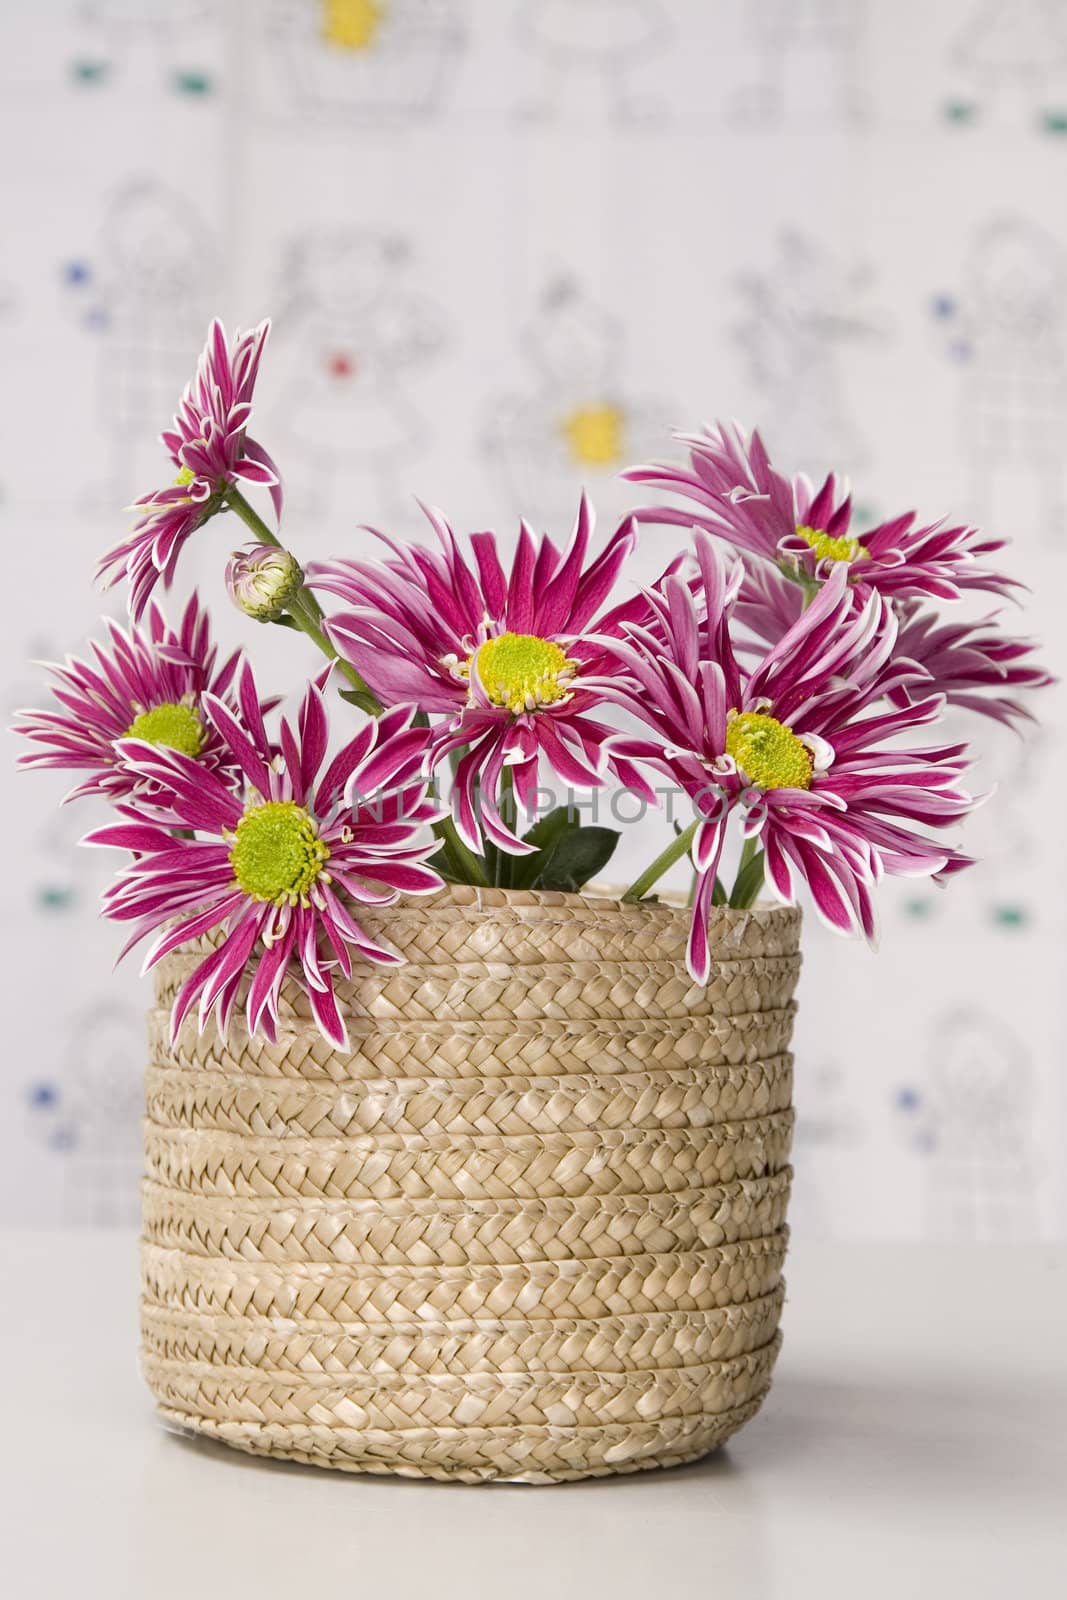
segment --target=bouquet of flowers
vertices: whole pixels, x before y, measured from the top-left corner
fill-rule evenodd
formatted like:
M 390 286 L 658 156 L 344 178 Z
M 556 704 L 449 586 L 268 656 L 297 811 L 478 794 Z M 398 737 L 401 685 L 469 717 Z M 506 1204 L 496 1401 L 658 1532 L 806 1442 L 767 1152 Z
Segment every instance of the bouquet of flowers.
M 1029 715 L 1018 695 L 1049 682 L 1030 641 L 1005 632 L 998 613 L 964 621 L 947 610 L 972 590 L 1002 601 L 1018 587 L 988 564 L 1004 544 L 966 526 L 923 522 L 910 511 L 860 532 L 846 490 L 831 475 L 819 488 L 775 470 L 759 436 L 725 425 L 681 437 L 688 460 L 627 472 L 651 497 L 595 548 L 592 510 L 583 496 L 566 543 L 522 524 L 510 561 L 491 531 L 460 538 L 439 512 L 424 506 L 433 542 L 409 543 L 361 529 L 348 553 L 304 568 L 281 534 L 283 495 L 279 467 L 248 430 L 268 324 L 229 340 L 217 321 L 163 444 L 177 476 L 136 503 L 133 531 L 99 563 L 103 584 L 126 583 L 131 622 L 51 671 L 52 708 L 22 713 L 18 729 L 34 746 L 21 762 L 80 774 L 71 796 L 103 795 L 116 815 L 85 840 L 123 853 L 103 914 L 130 927 L 126 950 L 149 938 L 145 969 L 190 940 L 211 936 L 173 1004 L 174 1034 L 192 1009 L 224 1032 L 240 996 L 250 1032 L 275 1037 L 283 981 L 301 984 L 322 1034 L 339 1049 L 347 1039 L 333 984 L 357 962 L 396 963 L 397 953 L 361 928 L 361 910 L 440 890 L 445 883 L 576 891 L 607 864 L 617 834 L 582 823 L 566 803 L 539 815 L 545 777 L 571 792 L 621 784 L 652 804 L 671 789 L 687 798 L 693 817 L 625 894 L 631 902 L 649 896 L 665 870 L 688 853 L 693 869 L 688 968 L 704 984 L 716 958 L 707 934 L 711 906 L 750 907 L 762 890 L 788 904 L 805 891 L 831 929 L 874 938 L 874 891 L 884 873 L 948 878 L 970 862 L 946 837 L 974 804 L 962 786 L 968 750 L 932 732 L 949 705 L 1014 725 Z M 229 597 L 249 618 L 303 632 L 325 658 L 292 719 L 262 693 L 243 651 L 220 663 L 206 612 L 194 594 L 176 624 L 166 621 L 155 592 L 172 584 L 186 543 L 238 520 L 252 537 L 225 568 Z M 618 593 L 627 559 L 647 526 L 679 527 L 689 546 L 650 588 Z M 730 829 L 740 830 L 739 866 L 732 886 L 719 873 Z M 247 496 L 261 489 L 270 496 L 272 527 Z

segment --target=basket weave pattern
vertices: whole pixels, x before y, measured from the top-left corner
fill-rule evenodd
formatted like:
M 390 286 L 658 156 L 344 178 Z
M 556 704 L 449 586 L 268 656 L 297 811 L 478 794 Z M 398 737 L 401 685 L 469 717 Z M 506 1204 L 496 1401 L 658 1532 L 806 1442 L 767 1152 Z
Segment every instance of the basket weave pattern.
M 444 1478 L 546 1482 L 680 1463 L 706 1453 L 753 1416 L 767 1390 L 778 1346 L 789 1177 L 792 997 L 799 968 L 799 914 L 785 909 L 713 912 L 714 969 L 703 990 L 684 971 L 685 912 L 585 896 L 458 888 L 361 919 L 407 958 L 400 969 L 362 968 L 337 994 L 350 1023 L 351 1051 L 335 1052 L 319 1035 L 298 990 L 286 991 L 277 1045 L 249 1037 L 236 1017 L 227 1043 L 187 1022 L 174 1049 L 168 1044 L 168 1005 L 200 954 L 183 949 L 160 965 L 149 1030 L 143 1244 L 142 1365 L 166 1418 L 250 1451 L 352 1470 Z

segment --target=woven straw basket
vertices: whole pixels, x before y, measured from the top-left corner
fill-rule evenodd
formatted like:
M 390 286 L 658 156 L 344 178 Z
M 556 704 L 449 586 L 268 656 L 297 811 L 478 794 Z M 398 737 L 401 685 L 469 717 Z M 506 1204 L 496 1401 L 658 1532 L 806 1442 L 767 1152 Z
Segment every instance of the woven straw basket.
M 320 1037 L 296 988 L 285 996 L 277 1045 L 250 1039 L 235 1017 L 228 1045 L 186 1023 L 176 1049 L 168 1046 L 168 1005 L 198 954 L 183 949 L 160 965 L 150 1035 L 145 1142 L 142 1367 L 165 1419 L 245 1450 L 348 1470 L 466 1480 L 558 1481 L 687 1462 L 723 1442 L 755 1413 L 767 1391 L 777 1351 L 789 1177 L 792 997 L 799 968 L 799 913 L 781 908 L 712 912 L 714 968 L 708 989 L 695 987 L 684 968 L 687 913 L 580 895 L 457 888 L 362 919 L 408 958 L 403 968 L 364 967 L 339 993 L 350 1024 L 351 1053 L 337 1053 Z

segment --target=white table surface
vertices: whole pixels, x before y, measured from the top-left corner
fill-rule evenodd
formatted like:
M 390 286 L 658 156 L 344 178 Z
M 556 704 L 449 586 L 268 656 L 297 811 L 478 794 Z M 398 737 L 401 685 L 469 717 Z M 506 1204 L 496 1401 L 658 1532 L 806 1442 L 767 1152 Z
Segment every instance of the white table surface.
M 1 1234 L 0 1370 L 4 1383 L 3 1527 L 0 1590 L 7 1599 L 263 1600 L 341 1596 L 355 1600 L 572 1600 L 664 1600 L 692 1596 L 729 1600 L 926 1600 L 1028 1599 L 1067 1593 L 1067 1251 L 1050 1247 L 796 1246 L 790 1256 L 785 1345 L 765 1409 L 726 1450 L 690 1468 L 549 1488 L 442 1485 L 357 1477 L 267 1462 L 167 1433 L 156 1420 L 136 1369 L 136 1244 L 127 1234 Z

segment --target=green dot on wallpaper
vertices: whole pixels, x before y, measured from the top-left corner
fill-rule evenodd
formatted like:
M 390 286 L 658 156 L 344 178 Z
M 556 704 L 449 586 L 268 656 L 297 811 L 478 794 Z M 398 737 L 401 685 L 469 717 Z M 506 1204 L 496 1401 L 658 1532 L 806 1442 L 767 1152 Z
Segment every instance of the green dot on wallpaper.
M 1016 904 L 1004 904 L 993 907 L 992 920 L 995 925 L 1006 928 L 1019 928 L 1027 926 L 1031 920 L 1029 911 L 1026 907 Z
M 71 63 L 71 75 L 77 83 L 88 85 L 94 85 L 102 83 L 109 76 L 110 66 L 105 61 L 82 58 Z
M 213 92 L 214 84 L 210 76 L 205 72 L 187 70 L 176 72 L 173 77 L 173 86 L 178 93 L 194 98 L 207 96 Z
M 75 891 L 71 887 L 60 885 L 43 885 L 38 888 L 35 896 L 38 907 L 47 913 L 66 910 L 74 904 L 76 899 Z

